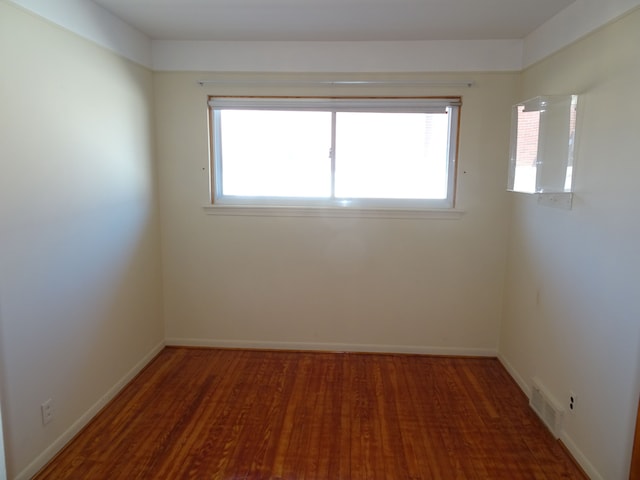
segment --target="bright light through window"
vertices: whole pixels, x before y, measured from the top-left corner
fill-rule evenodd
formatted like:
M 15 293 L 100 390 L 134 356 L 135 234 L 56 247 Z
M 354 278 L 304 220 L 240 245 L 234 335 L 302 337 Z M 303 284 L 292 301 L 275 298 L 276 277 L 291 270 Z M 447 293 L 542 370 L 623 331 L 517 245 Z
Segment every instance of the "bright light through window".
M 444 199 L 447 195 L 447 185 L 448 121 L 447 114 L 401 113 L 365 113 L 339 112 L 336 121 L 336 197 L 356 198 L 417 199 Z
M 328 99 L 230 98 L 210 99 L 212 130 L 212 169 L 213 203 L 232 204 L 360 206 L 451 208 L 453 203 L 459 99 Z
M 331 197 L 331 164 L 329 160 L 331 143 L 331 112 L 223 110 L 220 120 L 221 129 L 222 189 L 225 195 L 235 196 L 284 197 Z

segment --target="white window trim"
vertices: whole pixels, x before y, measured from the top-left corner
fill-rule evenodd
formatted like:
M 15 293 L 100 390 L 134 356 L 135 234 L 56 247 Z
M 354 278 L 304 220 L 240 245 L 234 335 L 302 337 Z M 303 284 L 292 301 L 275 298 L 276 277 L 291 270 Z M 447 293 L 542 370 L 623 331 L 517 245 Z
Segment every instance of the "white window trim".
M 336 98 L 313 97 L 299 98 L 276 97 L 209 97 L 211 147 L 211 204 L 203 207 L 207 213 L 213 215 L 355 217 L 374 218 L 460 218 L 465 212 L 455 208 L 457 156 L 459 129 L 459 109 L 461 102 L 459 97 L 427 98 Z M 220 110 L 227 109 L 267 110 L 276 109 L 326 111 L 356 111 L 436 113 L 444 112 L 449 107 L 459 107 L 451 109 L 450 125 L 455 127 L 456 135 L 450 135 L 449 157 L 448 198 L 444 199 L 332 199 L 269 197 L 246 197 L 217 195 L 221 190 L 221 176 L 220 167 L 215 160 L 215 152 L 220 150 L 220 131 L 213 131 L 220 123 L 214 120 Z
M 283 205 L 279 206 L 271 205 L 229 205 L 212 204 L 202 206 L 207 214 L 221 216 L 255 216 L 278 217 L 315 217 L 338 218 L 367 218 L 400 219 L 459 219 L 465 214 L 464 210 L 453 208 L 436 209 L 432 208 L 378 208 L 350 207 L 346 208 L 335 206 L 322 207 L 318 206 L 301 206 Z
M 373 112 L 424 113 L 444 113 L 447 107 L 460 106 L 461 104 L 459 97 L 427 98 L 397 98 L 389 97 L 367 98 L 344 98 L 302 97 L 296 98 L 286 97 L 211 97 L 208 102 L 209 106 L 217 110 L 231 109 L 236 110 L 279 110 L 284 109 L 294 111 L 326 111 Z

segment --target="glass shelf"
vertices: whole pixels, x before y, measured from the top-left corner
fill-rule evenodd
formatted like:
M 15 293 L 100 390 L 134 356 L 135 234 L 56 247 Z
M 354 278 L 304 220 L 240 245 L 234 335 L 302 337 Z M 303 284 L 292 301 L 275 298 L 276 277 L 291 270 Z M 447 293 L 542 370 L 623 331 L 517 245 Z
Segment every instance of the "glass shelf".
M 508 191 L 538 194 L 548 194 L 571 193 L 573 189 L 573 171 L 575 163 L 574 149 L 578 95 L 560 95 L 556 96 L 540 96 L 512 106 L 511 140 Z

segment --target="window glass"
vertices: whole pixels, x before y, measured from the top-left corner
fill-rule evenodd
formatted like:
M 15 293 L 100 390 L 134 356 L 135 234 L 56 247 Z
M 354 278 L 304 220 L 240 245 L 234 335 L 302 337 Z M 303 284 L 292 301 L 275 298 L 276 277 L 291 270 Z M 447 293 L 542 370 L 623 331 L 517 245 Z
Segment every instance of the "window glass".
M 451 208 L 453 204 L 459 99 L 333 99 L 311 98 L 297 99 L 224 97 L 210 99 L 212 130 L 212 202 L 223 204 L 283 205 L 372 206 Z
M 401 113 L 339 112 L 336 121 L 336 196 L 350 198 L 445 199 L 447 195 L 447 185 L 448 121 L 447 114 Z
M 312 197 L 330 197 L 331 173 L 329 158 L 331 142 L 331 112 L 223 110 L 220 117 L 222 189 L 224 195 L 237 196 Z

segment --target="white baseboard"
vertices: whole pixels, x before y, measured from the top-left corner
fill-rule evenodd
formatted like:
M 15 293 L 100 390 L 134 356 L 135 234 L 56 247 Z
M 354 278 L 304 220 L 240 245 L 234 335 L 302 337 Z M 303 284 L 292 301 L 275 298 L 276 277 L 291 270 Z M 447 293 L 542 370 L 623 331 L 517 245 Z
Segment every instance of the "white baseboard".
M 514 380 L 525 394 L 529 399 L 531 395 L 531 385 L 527 382 L 524 379 L 511 364 L 502 354 L 498 353 L 497 357 L 500 362 Z
M 575 443 L 565 430 L 563 429 L 560 433 L 559 439 L 564 445 L 569 452 L 591 480 L 603 480 L 603 478 L 600 474 L 576 445 Z M 531 387 L 511 364 L 506 357 L 499 353 L 498 354 L 498 359 L 516 382 L 528 398 L 531 398 Z
M 217 348 L 236 348 L 274 350 L 287 350 L 345 352 L 387 353 L 456 356 L 497 357 L 497 351 L 492 349 L 483 349 L 459 347 L 437 347 L 402 345 L 360 344 L 337 343 L 286 342 L 239 340 L 200 339 L 184 338 L 170 338 L 164 343 L 168 346 L 202 347 Z
M 576 445 L 567 432 L 563 430 L 560 436 L 560 440 L 571 454 L 575 460 L 581 467 L 588 476 L 590 480 L 605 480 L 587 458 Z
M 141 371 L 165 346 L 164 341 L 157 345 L 149 352 L 123 377 L 101 398 L 92 406 L 61 435 L 46 449 L 15 477 L 15 480 L 27 480 L 31 478 L 41 469 L 85 426 L 96 416 L 105 405 L 109 402 Z

